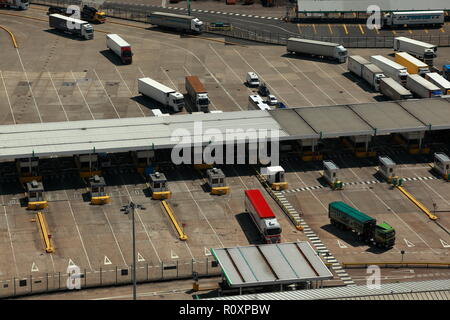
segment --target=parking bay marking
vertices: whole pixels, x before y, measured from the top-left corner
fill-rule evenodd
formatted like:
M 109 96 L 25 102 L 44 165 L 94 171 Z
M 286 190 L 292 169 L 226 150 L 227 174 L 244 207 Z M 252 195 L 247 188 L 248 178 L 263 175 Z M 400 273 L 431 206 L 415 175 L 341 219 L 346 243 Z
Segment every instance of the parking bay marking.
M 106 255 L 104 258 L 104 265 L 111 265 L 112 263 L 108 257 Z
M 145 261 L 144 257 L 138 252 L 137 257 L 138 255 L 138 261 L 141 262 Z
M 449 248 L 450 246 L 450 244 L 449 244 L 443 240 L 441 238 L 440 241 L 443 247 L 445 248 Z
M 414 247 L 415 245 L 411 242 L 408 240 L 404 238 L 404 240 L 407 246 L 410 247 Z
M 339 247 L 343 249 L 343 248 L 347 248 L 348 247 L 339 240 L 337 240 L 337 242 L 339 246 Z
M 172 249 L 171 252 L 171 259 L 178 259 L 179 257 Z
M 38 272 L 39 270 L 35 262 L 32 263 L 31 272 Z

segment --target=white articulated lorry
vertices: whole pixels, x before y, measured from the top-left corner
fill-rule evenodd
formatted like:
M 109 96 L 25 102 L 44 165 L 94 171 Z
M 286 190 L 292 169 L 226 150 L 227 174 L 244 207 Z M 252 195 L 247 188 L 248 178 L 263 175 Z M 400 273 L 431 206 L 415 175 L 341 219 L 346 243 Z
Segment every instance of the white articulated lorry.
M 441 11 L 413 11 L 391 12 L 387 13 L 383 16 L 382 23 L 382 27 L 392 27 L 408 25 L 409 26 L 413 25 L 430 26 L 442 26 L 444 23 L 444 11 L 440 10 Z
M 348 62 L 347 66 L 349 71 L 362 78 L 362 74 L 363 66 L 372 63 L 370 62 L 364 58 L 358 55 L 348 56 Z
M 403 51 L 408 53 L 423 61 L 430 66 L 434 65 L 433 64 L 433 60 L 437 55 L 437 46 L 435 45 L 416 40 L 405 37 L 394 37 L 394 51 Z
M 130 44 L 128 43 L 118 35 L 116 34 L 107 34 L 106 37 L 106 46 L 111 50 L 121 59 L 122 63 L 127 64 L 131 64 L 132 62 L 132 53 Z
M 413 75 L 408 75 L 407 79 L 406 88 L 418 96 L 422 98 L 426 98 L 437 97 L 442 96 L 442 90 L 438 87 L 421 76 L 415 74 L 411 74 Z
M 320 41 L 304 39 L 296 38 L 289 38 L 287 41 L 287 52 L 290 53 L 306 54 L 308 55 L 325 57 L 336 60 L 341 63 L 345 63 L 347 59 L 347 51 L 341 44 Z
M 92 26 L 87 22 L 82 20 L 76 19 L 59 14 L 49 14 L 49 26 L 52 28 L 81 37 L 87 40 L 89 39 L 93 39 L 94 35 L 94 30 Z
M 441 89 L 443 95 L 450 95 L 450 81 L 449 81 L 440 75 L 440 74 L 433 72 L 434 73 L 429 73 L 425 74 L 425 79 L 432 83 Z
M 403 84 L 406 84 L 406 80 L 408 73 L 407 68 L 383 56 L 379 55 L 375 55 L 370 58 L 371 62 L 379 67 L 384 73 L 388 77 L 390 77 Z
M 177 30 L 184 31 L 200 33 L 203 31 L 203 27 L 204 23 L 197 18 L 192 16 L 163 12 L 153 12 L 147 16 L 149 23 L 157 26 L 169 28 Z
M 386 77 L 386 76 L 380 68 L 374 64 L 364 64 L 362 70 L 362 78 L 370 84 L 375 91 L 379 91 L 380 89 L 380 81 L 381 79 Z
M 29 0 L 0 0 L 0 7 L 11 8 L 11 9 L 22 10 L 27 10 L 29 6 Z
M 183 95 L 179 92 L 168 87 L 150 78 L 147 77 L 138 79 L 138 92 L 143 95 L 148 97 L 160 103 L 164 106 L 169 107 L 174 112 L 178 112 L 183 109 L 185 104 Z
M 412 99 L 413 97 L 412 93 L 393 79 L 388 77 L 380 79 L 380 92 L 387 97 L 393 100 L 397 100 Z
M 185 76 L 185 88 L 187 92 L 189 98 L 192 103 L 195 107 L 197 111 L 208 112 L 208 107 L 210 102 L 209 99 L 208 94 L 203 84 L 197 76 Z

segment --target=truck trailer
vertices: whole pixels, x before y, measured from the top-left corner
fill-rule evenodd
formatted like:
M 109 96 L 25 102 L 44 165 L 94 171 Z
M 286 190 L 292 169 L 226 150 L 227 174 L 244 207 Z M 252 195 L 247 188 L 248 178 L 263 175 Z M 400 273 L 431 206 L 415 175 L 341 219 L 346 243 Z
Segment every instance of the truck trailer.
M 63 32 L 73 34 L 79 37 L 81 37 L 87 40 L 94 38 L 94 30 L 92 26 L 87 22 L 82 20 L 76 19 L 59 14 L 49 14 L 49 24 L 51 28 L 54 28 Z
M 174 112 L 178 112 L 182 110 L 185 104 L 183 95 L 175 90 L 172 89 L 150 78 L 147 77 L 138 79 L 138 92 L 143 95 L 148 97 L 160 103 L 164 106 L 169 107 Z
M 408 75 L 407 79 L 406 88 L 418 96 L 422 98 L 426 98 L 437 97 L 442 96 L 442 90 L 438 87 L 429 81 L 422 77 L 416 74 Z
M 210 102 L 209 99 L 208 94 L 203 84 L 197 76 L 185 76 L 185 87 L 188 96 L 192 104 L 196 109 L 197 111 L 208 112 L 208 107 Z
M 378 247 L 390 248 L 394 246 L 395 242 L 395 229 L 387 223 L 376 224 L 376 219 L 373 218 L 340 201 L 336 201 L 329 204 L 328 213 L 331 224 L 345 230 L 353 231 L 359 240 L 375 245 Z
M 441 27 L 444 23 L 444 11 L 414 11 L 392 12 L 387 13 L 383 16 L 382 23 L 382 27 L 395 27 L 407 25 L 410 26 L 412 25 L 417 26 L 439 26 Z
M 29 6 L 29 0 L 0 0 L 0 7 L 9 8 L 19 10 L 27 10 Z
M 437 46 L 435 45 L 412 39 L 405 37 L 394 37 L 394 51 L 403 51 L 408 53 L 419 59 L 423 60 L 427 65 L 432 66 L 433 64 L 433 59 L 437 56 L 436 51 L 437 53 Z
M 379 55 L 374 55 L 376 56 L 371 56 L 371 62 L 379 67 L 384 73 L 387 77 L 390 77 L 403 84 L 406 84 L 406 80 L 408 73 L 406 67 L 403 66 L 383 56 Z
M 107 34 L 106 37 L 106 46 L 120 58 L 123 64 L 131 64 L 132 62 L 132 55 L 133 55 L 130 44 L 128 43 L 118 35 L 116 34 Z
M 434 72 L 432 73 L 427 73 L 424 78 L 438 87 L 442 90 L 442 95 L 450 95 L 450 81 L 449 81 L 439 74 L 439 73 Z
M 281 234 L 282 230 L 280 225 L 277 220 L 275 215 L 266 201 L 260 190 L 256 189 L 250 190 L 245 190 L 245 210 L 250 216 L 252 220 L 255 224 L 259 232 L 262 239 L 265 243 L 279 243 L 281 239 Z
M 380 79 L 380 92 L 387 97 L 393 100 L 399 100 L 412 99 L 413 97 L 412 93 L 393 79 L 388 77 L 387 77 Z
M 293 53 L 304 54 L 315 56 L 324 57 L 336 60 L 341 63 L 345 63 L 347 59 L 347 51 L 342 45 L 335 43 L 304 39 L 296 38 L 289 38 L 287 41 L 287 52 L 293 54 Z
M 362 72 L 362 77 L 365 81 L 369 83 L 375 91 L 379 91 L 380 89 L 380 81 L 382 78 L 386 78 L 386 76 L 380 68 L 374 64 L 365 64 L 367 65 L 363 65 Z
M 395 55 L 395 62 L 407 68 L 408 73 L 411 74 L 418 74 L 422 76 L 427 73 L 430 72 L 429 66 L 425 63 L 406 52 L 396 52 Z
M 164 27 L 186 32 L 190 32 L 201 33 L 203 30 L 203 22 L 196 18 L 192 16 L 175 14 L 171 13 L 161 12 L 153 12 L 147 16 L 149 23 L 157 26 Z
M 349 71 L 353 73 L 359 77 L 362 77 L 362 74 L 363 66 L 372 63 L 370 62 L 364 58 L 358 55 L 348 56 L 348 62 L 347 66 Z

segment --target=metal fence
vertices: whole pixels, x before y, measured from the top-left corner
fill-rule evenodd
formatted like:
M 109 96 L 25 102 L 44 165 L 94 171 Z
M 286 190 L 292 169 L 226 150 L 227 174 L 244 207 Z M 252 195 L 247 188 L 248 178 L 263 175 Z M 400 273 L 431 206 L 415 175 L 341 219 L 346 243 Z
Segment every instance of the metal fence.
M 300 36 L 294 33 L 277 33 L 253 29 L 233 29 L 229 31 L 221 30 L 208 30 L 207 25 L 204 32 L 219 35 L 227 37 L 278 45 L 286 45 L 288 38 L 294 36 Z M 356 37 L 346 36 L 330 36 L 302 35 L 301 38 L 339 43 L 348 48 L 392 48 L 394 36 L 360 36 Z M 106 1 L 101 5 L 101 10 L 111 17 L 147 23 L 147 16 L 158 7 L 145 5 L 115 3 Z M 409 35 L 410 38 L 434 44 L 440 46 L 450 46 L 450 34 L 434 35 Z M 32 0 L 32 3 L 52 6 L 67 6 L 70 4 L 79 4 L 81 0 Z
M 151 265 L 142 263 L 137 266 L 136 277 L 138 283 L 142 283 L 192 278 L 194 272 L 198 273 L 198 277 L 217 276 L 221 275 L 220 269 L 214 261 L 213 257 L 207 257 L 203 260 L 177 260 L 166 263 L 163 262 L 159 265 Z M 44 273 L 34 272 L 28 276 L 0 279 L 0 298 L 8 298 L 35 294 L 39 294 L 69 290 L 67 282 L 76 278 L 65 272 L 49 273 Z M 81 269 L 79 276 L 80 289 L 110 286 L 125 285 L 132 284 L 132 268 L 123 266 L 105 266 L 97 270 Z

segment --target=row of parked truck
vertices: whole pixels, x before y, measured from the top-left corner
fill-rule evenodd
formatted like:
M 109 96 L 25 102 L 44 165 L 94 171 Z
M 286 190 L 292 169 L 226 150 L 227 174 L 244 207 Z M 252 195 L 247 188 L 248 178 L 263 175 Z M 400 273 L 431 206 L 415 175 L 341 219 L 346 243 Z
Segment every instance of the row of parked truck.
M 427 98 L 440 96 L 450 94 L 450 82 L 442 75 L 436 72 L 430 72 L 437 49 L 436 46 L 411 39 L 403 37 L 398 37 L 394 39 L 394 50 L 399 52 L 395 52 L 395 61 L 380 55 L 375 55 L 370 57 L 370 61 L 360 56 L 350 56 L 348 60 L 348 70 L 359 77 L 363 78 L 375 91 L 379 91 L 386 96 L 394 100 L 408 99 L 413 98 L 413 94 L 421 98 Z

